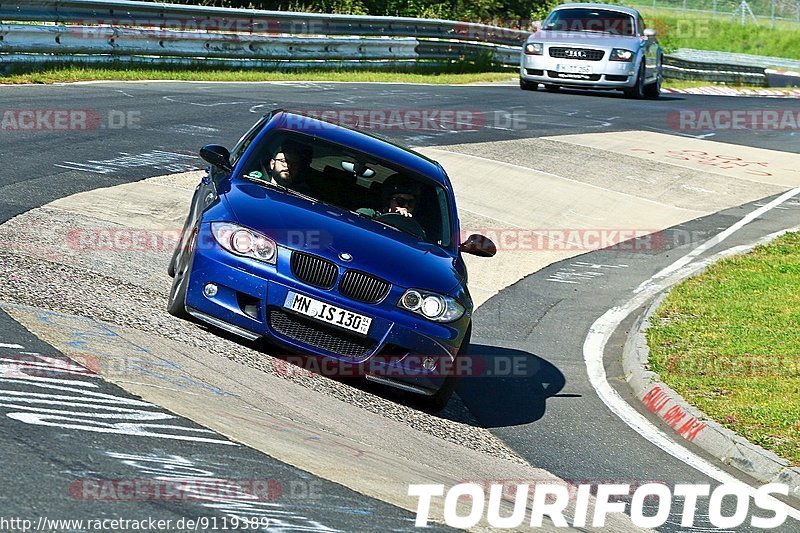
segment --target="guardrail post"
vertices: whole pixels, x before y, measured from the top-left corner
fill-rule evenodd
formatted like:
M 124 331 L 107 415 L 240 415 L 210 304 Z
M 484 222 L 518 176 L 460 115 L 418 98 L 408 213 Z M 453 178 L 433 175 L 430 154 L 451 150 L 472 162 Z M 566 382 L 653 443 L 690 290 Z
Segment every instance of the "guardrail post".
M 776 8 L 775 4 L 775 0 L 771 0 L 771 28 L 774 29 L 776 24 L 775 17 L 775 8 Z

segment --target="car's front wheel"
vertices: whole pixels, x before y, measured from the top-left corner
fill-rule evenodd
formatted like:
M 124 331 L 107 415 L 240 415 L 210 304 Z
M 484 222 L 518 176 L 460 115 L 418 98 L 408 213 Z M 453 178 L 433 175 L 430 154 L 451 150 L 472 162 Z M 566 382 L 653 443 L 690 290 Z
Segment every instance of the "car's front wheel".
M 538 89 L 538 83 L 534 82 L 530 82 L 520 78 L 519 83 L 521 89 L 524 90 L 530 91 L 534 91 Z
M 662 79 L 662 71 L 661 62 L 659 61 L 658 71 L 656 79 L 653 83 L 646 85 L 644 89 L 644 96 L 650 99 L 658 99 L 661 93 Z
M 458 372 L 462 365 L 459 364 L 458 359 L 468 357 L 471 337 L 471 326 L 470 326 L 463 340 L 456 357 L 456 361 L 453 366 L 453 374 L 446 377 L 442 386 L 436 393 L 424 399 L 425 406 L 435 412 L 440 411 L 445 408 L 453 394 L 458 383 Z
M 170 314 L 179 318 L 187 319 L 191 318 L 186 309 L 186 294 L 189 281 L 189 277 L 193 263 L 195 246 L 197 239 L 197 229 L 195 229 L 184 250 L 176 257 L 173 281 L 169 294 L 167 310 Z
M 644 97 L 645 85 L 644 86 L 645 76 L 645 70 L 644 59 L 643 59 L 638 70 L 636 80 L 633 87 L 628 88 L 624 89 L 624 94 L 626 98 L 641 99 Z

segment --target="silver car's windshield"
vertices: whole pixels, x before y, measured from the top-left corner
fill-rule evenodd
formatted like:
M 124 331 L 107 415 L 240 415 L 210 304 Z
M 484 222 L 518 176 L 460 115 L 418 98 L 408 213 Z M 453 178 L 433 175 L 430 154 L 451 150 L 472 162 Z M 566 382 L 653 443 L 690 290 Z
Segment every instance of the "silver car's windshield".
M 547 30 L 569 32 L 579 32 L 602 33 L 624 36 L 635 36 L 635 25 L 633 17 L 624 13 L 609 10 L 585 8 L 555 10 L 543 24 L 542 29 Z

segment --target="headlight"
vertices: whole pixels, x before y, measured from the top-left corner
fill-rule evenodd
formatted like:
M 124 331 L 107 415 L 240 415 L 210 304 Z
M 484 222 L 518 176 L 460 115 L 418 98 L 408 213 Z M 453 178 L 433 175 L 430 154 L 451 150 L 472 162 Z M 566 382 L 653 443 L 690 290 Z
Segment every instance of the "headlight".
M 398 303 L 399 307 L 423 316 L 430 320 L 438 322 L 451 322 L 460 318 L 465 313 L 465 308 L 457 301 L 451 297 L 416 289 L 409 289 L 403 294 Z
M 633 52 L 629 50 L 625 49 L 614 48 L 612 51 L 609 59 L 612 61 L 622 61 L 627 62 L 632 60 L 633 56 Z
M 234 254 L 255 259 L 272 264 L 276 264 L 277 252 L 277 245 L 273 240 L 255 231 L 231 223 L 219 222 L 212 222 L 211 229 L 217 243 L 226 250 Z
M 542 55 L 543 51 L 543 43 L 527 43 L 524 47 L 525 53 L 529 55 Z

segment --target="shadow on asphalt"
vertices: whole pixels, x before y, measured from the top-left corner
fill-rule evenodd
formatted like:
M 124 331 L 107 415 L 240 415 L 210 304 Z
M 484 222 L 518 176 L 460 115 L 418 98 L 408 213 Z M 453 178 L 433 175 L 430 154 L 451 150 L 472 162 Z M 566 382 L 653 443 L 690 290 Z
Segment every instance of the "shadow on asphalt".
M 599 90 L 577 89 L 562 87 L 558 90 L 550 94 L 581 95 L 588 97 L 596 97 L 620 99 L 625 100 L 626 98 L 622 92 L 615 90 Z M 687 99 L 681 93 L 662 93 L 657 100 L 648 99 L 638 100 L 651 102 L 658 101 L 677 101 Z M 540 92 L 548 92 L 543 89 L 539 89 Z
M 559 369 L 546 360 L 534 354 L 520 350 L 480 344 L 473 344 L 470 348 L 470 357 L 472 361 L 472 375 L 461 377 L 456 392 L 479 426 L 487 428 L 510 426 L 530 423 L 542 418 L 546 410 L 547 400 L 560 392 L 565 384 L 565 377 Z
M 547 399 L 554 396 L 565 397 L 581 397 L 573 394 L 559 395 L 565 384 L 565 377 L 559 369 L 546 360 L 534 354 L 520 350 L 481 344 L 471 344 L 467 363 L 461 366 L 460 377 L 454 395 L 446 407 L 440 412 L 433 411 L 417 395 L 367 381 L 359 377 L 326 376 L 336 381 L 391 401 L 449 420 L 478 427 L 490 428 L 520 425 L 536 421 L 544 416 Z M 202 323 L 197 325 L 226 339 L 270 355 L 280 361 L 272 371 L 284 377 L 300 375 L 305 371 L 297 366 L 300 359 L 306 362 L 324 358 L 285 354 L 277 347 L 265 341 L 247 341 L 227 332 Z M 302 368 L 318 374 L 319 364 L 307 366 L 304 362 Z

